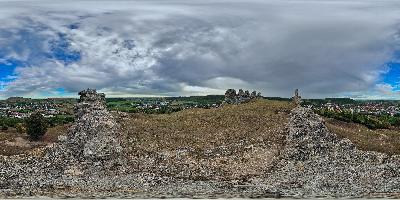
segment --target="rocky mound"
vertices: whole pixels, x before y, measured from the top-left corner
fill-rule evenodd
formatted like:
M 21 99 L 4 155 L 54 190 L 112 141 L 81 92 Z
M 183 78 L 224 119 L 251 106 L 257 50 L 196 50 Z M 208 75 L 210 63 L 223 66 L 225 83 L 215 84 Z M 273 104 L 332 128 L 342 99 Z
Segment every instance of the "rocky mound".
M 286 196 L 326 196 L 343 197 L 380 196 L 393 195 L 400 193 L 400 156 L 388 156 L 382 153 L 363 151 L 357 150 L 355 146 L 347 139 L 340 140 L 337 136 L 331 133 L 324 124 L 321 118 L 310 109 L 298 107 L 292 110 L 291 118 L 287 126 L 288 132 L 286 140 L 286 145 L 280 156 L 282 160 L 276 165 L 275 170 L 268 173 L 263 182 L 271 192 L 278 192 Z
M 47 148 L 39 155 L 24 155 L 9 157 L 1 157 L 0 164 L 0 191 L 5 196 L 21 195 L 26 196 L 50 192 L 56 188 L 60 188 L 61 190 L 68 189 L 72 187 L 93 189 L 99 185 L 94 180 L 107 174 L 111 174 L 123 171 L 125 169 L 122 148 L 119 141 L 118 126 L 113 117 L 106 109 L 104 94 L 99 94 L 94 90 L 89 89 L 79 93 L 81 98 L 75 108 L 76 116 L 76 122 L 69 130 L 67 135 L 59 137 L 59 142 Z M 93 179 L 89 182 L 85 180 Z
M 51 157 L 62 157 L 67 160 L 76 159 L 80 162 L 86 162 L 114 161 L 120 157 L 122 153 L 122 148 L 119 139 L 118 126 L 112 115 L 107 111 L 105 103 L 105 94 L 99 94 L 94 90 L 89 89 L 79 93 L 80 99 L 75 108 L 76 117 L 77 119 L 73 126 L 70 129 L 67 135 L 59 138 L 60 141 L 55 148 L 49 150 L 46 156 Z M 64 156 L 70 157 L 67 159 Z

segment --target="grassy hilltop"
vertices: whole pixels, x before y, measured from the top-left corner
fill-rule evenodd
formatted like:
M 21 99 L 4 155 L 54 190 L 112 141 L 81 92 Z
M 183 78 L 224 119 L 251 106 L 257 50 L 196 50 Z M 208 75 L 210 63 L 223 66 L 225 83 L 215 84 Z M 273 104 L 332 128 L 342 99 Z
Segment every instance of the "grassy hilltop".
M 153 115 L 135 114 L 122 121 L 123 132 L 126 133 L 131 164 L 137 171 L 156 171 L 167 176 L 176 176 L 193 180 L 234 179 L 244 179 L 262 174 L 273 166 L 285 139 L 284 134 L 285 126 L 292 106 L 289 102 L 262 100 L 258 100 L 250 103 L 238 105 L 227 105 L 220 108 L 210 109 L 189 109 L 167 115 Z M 153 163 L 142 163 L 147 161 L 146 157 L 152 157 Z M 171 166 L 164 171 L 161 166 Z
M 226 105 L 221 108 L 211 109 L 189 109 L 169 114 L 153 115 L 139 114 L 135 114 L 123 121 L 123 127 L 127 134 L 129 139 L 134 140 L 136 149 L 145 149 L 148 151 L 171 150 L 185 146 L 201 150 L 234 143 L 241 141 L 245 141 L 250 144 L 254 144 L 262 142 L 267 143 L 271 142 L 279 144 L 282 140 L 282 132 L 291 109 L 292 105 L 286 102 L 263 100 L 259 100 L 248 104 L 234 105 Z

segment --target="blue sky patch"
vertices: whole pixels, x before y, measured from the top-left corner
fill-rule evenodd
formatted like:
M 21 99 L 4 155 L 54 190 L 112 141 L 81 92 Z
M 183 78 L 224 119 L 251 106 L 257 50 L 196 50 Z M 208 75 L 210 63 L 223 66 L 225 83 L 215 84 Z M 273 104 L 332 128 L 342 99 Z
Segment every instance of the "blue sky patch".
M 383 80 L 384 83 L 389 84 L 394 87 L 395 90 L 400 90 L 400 63 L 395 62 L 391 62 L 386 65 L 389 67 L 389 71 L 384 75 Z
M 63 88 L 57 88 L 55 91 L 60 94 L 64 94 L 65 93 L 65 89 Z
M 40 24 L 36 25 L 32 24 L 28 27 L 15 30 L 0 30 L 0 37 L 9 39 L 0 43 L 3 48 L 0 49 L 0 59 L 12 58 L 15 53 L 19 57 L 23 57 L 25 62 L 32 66 L 39 65 L 51 59 L 63 62 L 65 64 L 70 64 L 78 61 L 81 59 L 81 55 L 80 51 L 72 49 L 70 40 L 65 33 L 56 33 L 56 37 L 48 35 L 48 31 L 51 29 Z M 19 37 L 13 37 L 13 35 L 17 35 Z
M 29 66 L 39 66 L 47 62 L 56 60 L 62 62 L 67 65 L 81 60 L 81 52 L 76 50 L 72 49 L 70 40 L 65 33 L 57 33 L 55 37 L 47 35 L 47 31 L 49 31 L 49 27 L 45 27 L 42 25 L 36 25 L 32 24 L 28 27 L 14 30 L 0 30 L 0 38 L 7 38 L 7 40 L 2 40 L 0 43 L 1 48 L 0 49 L 0 82 L 9 82 L 13 80 L 9 78 L 15 75 L 15 68 Z M 18 35 L 18 37 L 13 37 L 14 35 Z
M 13 78 L 9 78 L 14 75 L 15 68 L 19 67 L 24 66 L 24 63 L 20 61 L 9 59 L 11 60 L 8 60 L 0 61 L 0 81 L 4 82 L 8 82 L 13 80 Z
M 71 64 L 71 63 L 79 61 L 81 58 L 81 53 L 78 51 L 71 49 L 70 41 L 68 39 L 66 35 L 62 33 L 58 33 L 58 38 L 55 40 L 50 41 L 50 51 L 48 57 L 51 58 L 64 62 L 64 64 Z

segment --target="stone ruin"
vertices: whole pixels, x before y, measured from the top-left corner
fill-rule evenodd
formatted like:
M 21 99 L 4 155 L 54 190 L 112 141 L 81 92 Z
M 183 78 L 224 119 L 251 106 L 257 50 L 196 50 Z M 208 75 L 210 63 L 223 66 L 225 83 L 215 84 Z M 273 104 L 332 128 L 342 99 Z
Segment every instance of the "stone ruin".
M 299 90 L 297 89 L 295 89 L 295 92 L 293 97 L 292 98 L 292 99 L 296 106 L 300 106 L 302 101 L 301 98 L 301 96 L 299 96 Z
M 118 126 L 113 117 L 107 110 L 105 102 L 105 95 L 102 93 L 98 93 L 93 89 L 89 89 L 79 92 L 80 98 L 77 105 L 75 107 L 76 121 L 69 131 L 67 136 L 63 136 L 59 138 L 60 148 L 64 151 L 70 151 L 77 159 L 89 161 L 109 160 L 118 157 L 122 152 L 122 148 L 120 142 L 117 138 L 118 134 L 117 132 Z
M 297 197 L 315 197 L 319 196 L 332 197 L 394 197 L 399 198 L 400 190 L 400 155 L 389 155 L 372 151 L 364 151 L 359 149 L 348 139 L 339 137 L 328 129 L 324 123 L 323 119 L 312 111 L 312 109 L 298 106 L 292 110 L 290 118 L 286 127 L 288 132 L 285 141 L 285 147 L 281 150 L 279 160 L 274 169 L 266 174 L 266 179 L 260 182 L 257 181 L 252 184 L 266 186 L 266 190 L 278 192 L 286 196 Z
M 79 92 L 80 98 L 74 109 L 75 111 L 75 123 L 70 128 L 67 135 L 59 137 L 59 141 L 54 148 L 47 152 L 49 156 L 54 156 L 52 153 L 59 151 L 58 155 L 69 156 L 72 160 L 84 161 L 85 163 L 115 160 L 121 156 L 122 152 L 122 147 L 119 140 L 120 136 L 118 130 L 119 127 L 111 113 L 107 109 L 105 99 L 105 94 L 101 93 L 97 93 L 95 89 L 88 89 Z
M 52 191 L 56 188 L 69 188 L 73 187 L 88 190 L 99 190 L 111 187 L 107 182 L 96 181 L 96 179 L 104 179 L 107 177 L 114 177 L 118 174 L 124 172 L 126 168 L 126 163 L 123 154 L 123 149 L 120 142 L 119 126 L 113 116 L 107 111 L 105 101 L 105 95 L 97 92 L 93 89 L 87 89 L 79 93 L 80 97 L 79 101 L 75 107 L 75 122 L 69 129 L 67 134 L 58 138 L 59 141 L 47 147 L 36 155 L 21 155 L 10 157 L 0 156 L 0 196 L 13 196 L 17 195 L 28 196 L 45 192 Z
M 225 92 L 225 96 L 224 103 L 229 104 L 238 104 L 247 102 L 253 99 L 262 97 L 260 92 L 254 91 L 250 93 L 248 90 L 244 91 L 242 90 L 244 89 L 239 89 L 238 93 L 237 94 L 235 89 L 229 89 Z

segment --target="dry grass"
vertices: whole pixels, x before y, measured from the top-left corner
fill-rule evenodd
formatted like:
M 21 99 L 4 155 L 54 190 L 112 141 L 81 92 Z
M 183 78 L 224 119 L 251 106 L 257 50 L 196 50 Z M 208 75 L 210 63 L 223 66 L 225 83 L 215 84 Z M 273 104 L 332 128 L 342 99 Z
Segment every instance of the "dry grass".
M 284 130 L 288 119 L 288 115 L 293 106 L 289 102 L 262 100 L 258 100 L 249 103 L 238 105 L 228 105 L 215 109 L 190 109 L 170 114 L 155 115 L 145 114 L 133 114 L 126 118 L 117 118 L 121 124 L 121 132 L 125 137 L 124 142 L 129 158 L 133 170 L 154 172 L 166 176 L 172 176 L 194 180 L 222 179 L 227 180 L 244 180 L 250 177 L 262 175 L 273 166 L 284 142 L 285 134 Z M 10 142 L 14 145 L 1 145 L 0 150 L 3 154 L 11 155 L 30 152 L 56 140 L 58 135 L 65 133 L 68 127 L 55 127 L 48 131 L 42 142 L 36 143 L 27 141 L 26 136 L 22 136 L 15 133 L 8 133 L 0 134 L 0 143 Z
M 340 121 L 333 119 L 329 119 L 325 118 L 325 123 L 329 130 L 337 135 L 342 138 L 347 138 L 353 142 L 359 149 L 369 151 L 375 151 L 389 154 L 390 155 L 396 154 L 400 154 L 400 130 L 394 130 L 384 129 L 372 130 L 362 125 L 353 123 L 349 123 Z
M 196 149 L 203 150 L 245 141 L 250 144 L 265 143 L 282 143 L 284 137 L 282 131 L 287 121 L 288 114 L 292 106 L 286 102 L 262 100 L 240 105 L 227 105 L 221 108 L 215 109 L 191 109 L 169 114 L 156 115 L 138 114 L 134 114 L 127 120 L 123 122 L 123 126 L 129 138 L 134 140 L 135 149 L 144 149 L 148 151 L 173 150 L 184 147 L 190 147 Z
M 137 170 L 145 170 L 150 166 L 158 167 L 163 166 L 168 166 L 168 172 L 161 170 L 163 175 L 178 176 L 182 178 L 188 178 L 197 180 L 214 179 L 243 179 L 255 175 L 259 175 L 273 165 L 284 141 L 285 135 L 284 130 L 292 105 L 286 102 L 262 100 L 258 100 L 247 104 L 235 105 L 227 105 L 221 108 L 213 109 L 191 109 L 170 114 L 156 115 L 134 114 L 122 122 L 123 132 L 127 134 L 128 148 L 132 160 L 136 160 L 134 164 Z M 146 158 L 151 157 L 151 163 Z M 152 171 L 160 170 L 152 168 Z

